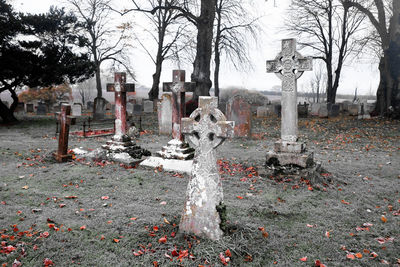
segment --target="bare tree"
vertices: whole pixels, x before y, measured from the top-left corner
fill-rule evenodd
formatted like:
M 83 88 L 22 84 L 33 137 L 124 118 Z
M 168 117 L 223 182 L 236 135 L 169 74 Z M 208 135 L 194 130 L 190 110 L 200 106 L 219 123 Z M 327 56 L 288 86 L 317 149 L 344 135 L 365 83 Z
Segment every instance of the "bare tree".
M 251 68 L 251 63 L 248 50 L 250 42 L 251 41 L 257 42 L 257 35 L 260 31 L 260 28 L 257 23 L 258 19 L 253 17 L 243 1 L 239 0 L 216 0 L 216 20 L 214 46 L 214 59 L 215 63 L 214 76 L 214 80 L 215 96 L 219 97 L 219 76 L 221 57 L 224 53 L 227 58 L 237 70 L 245 70 Z
M 306 47 L 312 48 L 318 54 L 313 57 L 324 61 L 326 68 L 327 80 L 326 89 L 328 102 L 335 103 L 337 90 L 339 86 L 342 68 L 346 59 L 350 55 L 361 51 L 361 47 L 364 43 L 358 41 L 359 33 L 362 29 L 362 23 L 365 16 L 360 12 L 356 10 L 351 10 L 347 5 L 343 5 L 339 0 L 293 0 L 289 13 L 290 18 L 286 27 L 288 31 L 296 35 L 300 39 L 299 43 Z
M 380 83 L 377 92 L 377 102 L 375 110 L 377 114 L 386 115 L 390 115 L 394 112 L 395 116 L 400 117 L 400 1 L 396 0 L 389 1 L 379 0 L 343 0 L 344 4 L 349 7 L 353 7 L 365 14 L 369 19 L 376 30 L 379 40 L 381 50 L 379 67 L 380 75 Z
M 85 105 L 88 101 L 93 99 L 95 95 L 96 89 L 96 78 L 94 77 L 91 78 L 86 80 L 74 86 L 73 91 L 79 97 L 80 97 L 82 104 Z
M 212 83 L 210 77 L 211 72 L 210 68 L 212 52 L 213 31 L 213 27 L 215 15 L 216 0 L 200 0 L 200 7 L 199 9 L 197 1 L 191 0 L 177 1 L 169 0 L 160 5 L 150 9 L 138 9 L 137 7 L 128 10 L 124 13 L 134 10 L 138 10 L 143 12 L 147 12 L 151 14 L 156 14 L 158 10 L 163 9 L 170 12 L 177 12 L 173 19 L 177 19 L 181 17 L 185 18 L 197 28 L 196 56 L 193 65 L 193 72 L 191 76 L 191 80 L 196 83 L 196 88 L 194 94 L 194 99 L 197 100 L 198 96 L 208 96 Z
M 311 77 L 310 83 L 312 102 L 314 103 L 318 103 L 323 102 L 323 99 L 326 94 L 326 80 L 327 82 L 326 72 L 325 74 L 323 68 L 319 63 L 318 68 L 316 68 L 313 73 L 315 74 Z
M 171 5 L 175 5 L 179 2 L 176 0 L 147 0 L 140 4 L 135 0 L 131 1 L 135 5 L 135 9 L 128 10 L 142 11 L 152 26 L 149 28 L 147 24 L 144 31 L 151 36 L 152 40 L 154 40 L 157 46 L 157 50 L 155 54 L 150 50 L 148 44 L 142 43 L 143 36 L 136 36 L 136 40 L 140 45 L 144 49 L 155 65 L 155 72 L 153 75 L 153 81 L 151 89 L 149 92 L 149 100 L 158 99 L 160 78 L 162 70 L 162 65 L 165 60 L 178 58 L 179 53 L 185 48 L 185 41 L 187 41 L 188 29 L 187 21 L 177 16 L 178 11 L 169 9 L 156 9 L 157 7 Z M 156 10 L 153 14 L 145 11 Z
M 128 24 L 116 25 L 112 23 L 112 10 L 109 8 L 111 0 L 66 0 L 73 8 L 80 21 L 82 30 L 86 33 L 89 40 L 86 45 L 94 62 L 96 69 L 95 75 L 96 79 L 97 98 L 102 98 L 101 71 L 102 62 L 109 61 L 120 64 L 125 67 L 128 73 L 133 77 L 134 76 L 129 65 L 127 53 L 130 46 L 127 39 L 126 32 L 131 26 Z

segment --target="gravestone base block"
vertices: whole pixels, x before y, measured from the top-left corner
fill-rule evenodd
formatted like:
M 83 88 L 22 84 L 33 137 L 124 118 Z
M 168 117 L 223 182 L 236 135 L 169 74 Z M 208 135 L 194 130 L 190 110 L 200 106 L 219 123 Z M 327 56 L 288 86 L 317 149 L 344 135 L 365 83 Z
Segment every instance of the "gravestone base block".
M 165 159 L 169 159 L 186 160 L 193 159 L 194 155 L 194 149 L 189 146 L 188 144 L 181 141 L 177 139 L 173 139 L 168 142 L 167 146 L 164 146 L 161 151 L 160 151 L 155 154 L 160 157 Z
M 274 143 L 274 151 L 277 153 L 304 153 L 306 150 L 306 145 L 305 143 L 295 142 L 283 141 L 279 141 Z
M 128 165 L 135 165 L 140 162 L 144 160 L 144 157 L 152 155 L 151 153 L 132 142 L 130 138 L 126 135 L 120 136 L 116 135 L 109 141 L 107 141 L 106 145 L 101 146 L 106 152 L 106 158 L 112 161 L 119 162 Z
M 302 168 L 308 168 L 312 166 L 314 162 L 313 159 L 313 153 L 297 153 L 281 152 L 277 152 L 271 151 L 267 153 L 266 159 L 266 163 L 269 167 L 271 165 L 280 166 L 293 165 L 298 166 Z
M 175 172 L 189 174 L 191 173 L 192 166 L 193 164 L 193 160 L 184 160 L 170 159 L 166 159 L 159 157 L 151 156 L 153 157 L 149 157 L 140 163 L 140 166 L 144 167 L 153 168 L 153 169 L 157 168 L 161 168 L 165 171 L 170 172 Z

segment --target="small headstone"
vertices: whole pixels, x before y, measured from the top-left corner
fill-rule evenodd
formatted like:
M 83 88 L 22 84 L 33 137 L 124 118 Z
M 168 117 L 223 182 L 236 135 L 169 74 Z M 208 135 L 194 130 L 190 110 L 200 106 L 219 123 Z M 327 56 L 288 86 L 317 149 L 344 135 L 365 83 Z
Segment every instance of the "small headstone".
M 37 115 L 46 115 L 47 113 L 47 106 L 44 104 L 43 103 L 39 103 L 37 109 Z
M 23 102 L 19 102 L 17 105 L 17 106 L 14 112 L 17 113 L 24 113 L 25 111 L 25 104 Z
M 30 103 L 26 104 L 26 112 L 29 113 L 33 113 L 34 111 L 34 104 Z
M 266 105 L 268 106 L 263 106 L 257 107 L 257 118 L 261 118 L 268 117 L 276 115 L 274 111 L 274 106 L 272 105 Z
M 160 103 L 159 101 L 158 104 L 158 118 L 159 130 L 159 134 L 171 134 L 172 132 L 172 92 L 166 92 L 162 94 Z
M 72 107 L 72 116 L 78 117 L 76 116 L 82 116 L 82 105 L 77 103 L 75 103 Z
M 308 109 L 309 103 L 308 105 L 305 101 L 304 104 L 299 103 L 298 106 L 298 116 L 304 118 L 308 116 Z
M 321 118 L 328 118 L 329 114 L 328 105 L 327 103 L 321 103 L 320 107 L 318 111 L 318 116 Z
M 128 115 L 132 115 L 133 113 L 133 104 L 131 103 L 127 103 L 126 108 L 126 112 L 127 110 Z
M 328 117 L 335 117 L 339 116 L 340 110 L 340 108 L 339 104 L 328 104 Z
M 72 157 L 68 152 L 68 145 L 69 129 L 70 125 L 74 125 L 76 120 L 75 117 L 71 116 L 71 106 L 69 105 L 64 105 L 64 103 L 61 107 L 61 111 L 58 115 L 58 121 L 59 119 L 61 129 L 59 135 L 58 149 L 54 156 L 57 161 L 61 163 L 66 161 Z
M 153 101 L 148 100 L 144 100 L 146 101 L 143 101 L 143 112 L 146 113 L 152 113 L 153 111 Z
M 236 95 L 229 99 L 226 110 L 227 120 L 235 122 L 234 135 L 236 137 L 251 137 L 251 109 L 250 105 L 245 98 L 239 95 Z
M 101 97 L 96 97 L 94 100 L 94 110 L 93 119 L 95 120 L 104 119 L 105 115 L 106 109 L 107 100 Z
M 143 110 L 143 109 L 142 105 L 138 104 L 134 104 L 133 107 L 133 115 L 141 115 Z
M 357 116 L 358 114 L 359 109 L 359 105 L 357 104 L 348 104 L 347 106 L 347 110 L 350 116 Z

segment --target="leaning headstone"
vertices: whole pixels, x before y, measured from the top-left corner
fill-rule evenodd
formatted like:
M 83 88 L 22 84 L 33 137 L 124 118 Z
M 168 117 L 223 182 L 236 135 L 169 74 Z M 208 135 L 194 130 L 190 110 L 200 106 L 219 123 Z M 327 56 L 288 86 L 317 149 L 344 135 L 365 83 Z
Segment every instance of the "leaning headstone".
M 146 101 L 143 101 L 143 112 L 146 113 L 152 113 L 154 109 L 153 108 L 153 101 L 148 100 L 144 100 Z
M 46 115 L 47 113 L 47 107 L 46 105 L 42 103 L 38 103 L 37 110 L 37 115 Z
M 158 102 L 158 116 L 159 134 L 171 134 L 172 132 L 172 92 L 166 92 L 162 94 L 160 102 Z
M 329 114 L 328 104 L 326 103 L 322 103 L 321 102 L 320 107 L 318 111 L 318 117 L 323 118 L 328 118 Z
M 257 108 L 257 118 L 271 117 L 272 116 L 276 115 L 274 111 L 274 106 L 272 105 L 269 105 L 265 106 L 261 106 Z
M 30 103 L 26 104 L 26 112 L 29 113 L 33 113 L 34 111 L 34 104 Z
M 301 54 L 296 51 L 296 39 L 284 39 L 282 42 L 282 50 L 273 61 L 267 61 L 267 72 L 276 74 L 282 81 L 282 96 L 281 101 L 282 105 L 281 126 L 281 139 L 275 143 L 274 151 L 269 152 L 266 157 L 268 165 L 275 164 L 282 165 L 294 165 L 306 168 L 313 164 L 313 154 L 306 154 L 306 148 L 304 143 L 298 142 L 298 123 L 297 100 L 297 79 L 302 75 L 304 71 L 308 71 L 312 70 L 312 57 L 304 58 Z
M 312 103 L 311 106 L 311 110 L 310 114 L 313 116 L 318 116 L 318 113 L 321 106 L 321 103 Z
M 56 153 L 54 155 L 55 159 L 59 162 L 64 162 L 72 158 L 72 157 L 68 152 L 68 145 L 69 129 L 70 125 L 74 125 L 76 120 L 75 117 L 71 116 L 71 107 L 72 106 L 63 104 L 61 107 L 61 111 L 58 115 L 58 119 L 60 123 L 61 129 L 59 135 L 58 149 Z
M 78 117 L 79 115 L 79 117 L 82 116 L 82 105 L 77 103 L 75 103 L 74 105 L 73 103 L 72 110 L 72 116 Z
M 227 121 L 223 113 L 217 109 L 217 105 L 218 101 L 216 97 L 207 97 L 199 96 L 199 108 L 194 111 L 189 118 L 182 118 L 182 131 L 196 147 L 196 151 L 190 178 L 187 189 L 185 203 L 179 226 L 179 231 L 189 234 L 206 237 L 212 240 L 217 240 L 221 238 L 223 234 L 221 228 L 221 224 L 225 218 L 221 218 L 220 213 L 226 209 L 223 203 L 223 193 L 216 156 L 216 148 L 223 143 L 226 138 L 233 136 L 234 130 L 234 122 Z
M 239 95 L 234 95 L 236 96 L 231 97 L 228 102 L 226 106 L 226 114 L 227 120 L 235 122 L 234 135 L 236 137 L 251 137 L 251 107 L 247 100 L 243 96 Z

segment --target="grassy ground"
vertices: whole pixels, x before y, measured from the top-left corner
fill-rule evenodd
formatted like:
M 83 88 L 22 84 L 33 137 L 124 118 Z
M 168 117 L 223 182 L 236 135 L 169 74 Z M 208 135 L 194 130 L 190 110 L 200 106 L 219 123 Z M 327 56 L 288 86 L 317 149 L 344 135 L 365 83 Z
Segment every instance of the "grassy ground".
M 54 137 L 55 123 L 50 119 L 29 119 L 16 126 L 0 128 L 0 229 L 1 237 L 0 264 L 10 267 L 15 260 L 26 266 L 39 266 L 53 263 L 57 266 L 221 266 L 229 256 L 228 266 L 315 266 L 316 260 L 327 266 L 379 266 L 386 263 L 400 266 L 400 122 L 377 120 L 361 121 L 346 117 L 335 119 L 301 119 L 299 124 L 302 140 L 308 140 L 308 148 L 327 171 L 326 178 L 333 179 L 331 183 L 308 184 L 309 177 L 285 176 L 273 176 L 263 165 L 266 152 L 279 135 L 279 121 L 275 118 L 253 120 L 253 139 L 236 139 L 225 142 L 220 148 L 218 155 L 228 219 L 228 232 L 220 241 L 216 242 L 179 234 L 178 223 L 183 206 L 188 177 L 156 170 L 125 168 L 116 164 L 99 164 L 75 161 L 58 165 L 49 156 L 58 145 Z M 156 135 L 155 116 L 143 119 L 144 128 L 151 131 L 137 140 L 141 146 L 154 152 L 168 141 L 168 137 Z M 85 139 L 70 137 L 70 147 L 98 148 L 107 138 Z

